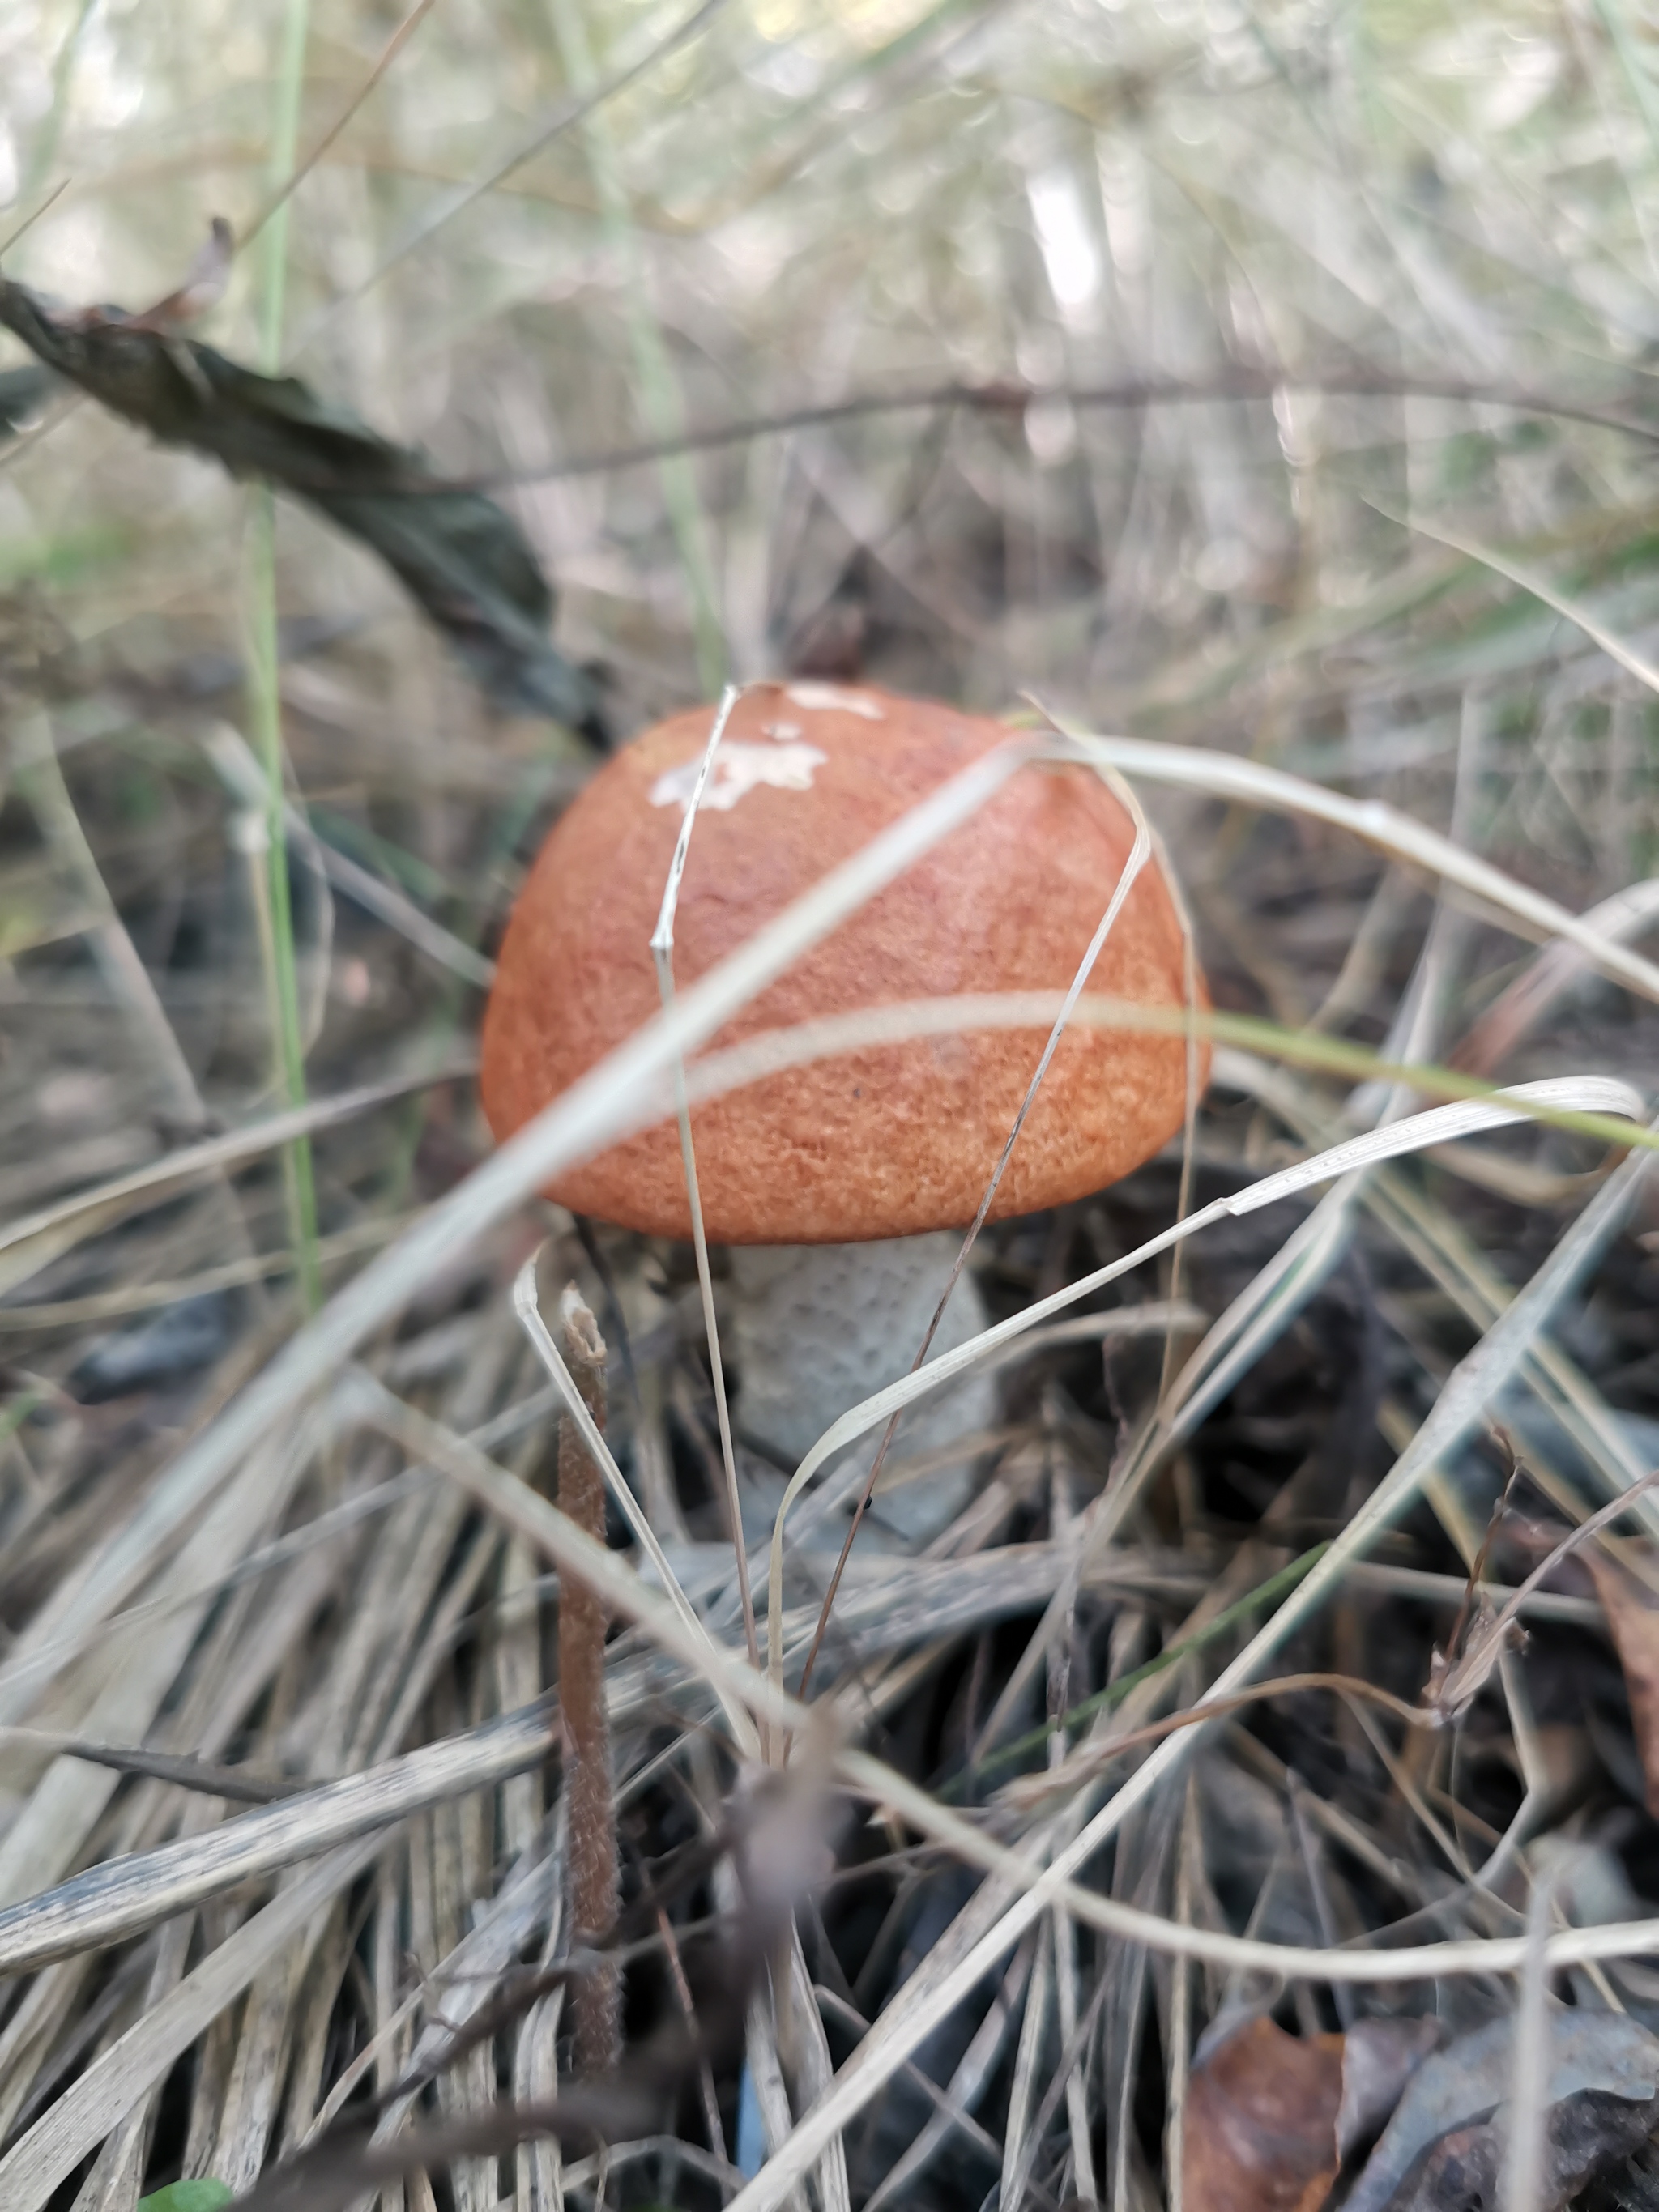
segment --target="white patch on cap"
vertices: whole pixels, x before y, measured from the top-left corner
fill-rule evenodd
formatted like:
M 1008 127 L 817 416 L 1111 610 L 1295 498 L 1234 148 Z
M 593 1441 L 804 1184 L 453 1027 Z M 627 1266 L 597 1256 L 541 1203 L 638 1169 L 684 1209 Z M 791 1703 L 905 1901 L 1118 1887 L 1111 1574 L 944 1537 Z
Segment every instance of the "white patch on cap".
M 761 745 L 733 740 L 724 743 L 717 753 L 701 802 L 702 808 L 730 811 L 748 792 L 763 787 L 792 791 L 807 791 L 812 787 L 814 769 L 829 757 L 817 747 L 803 743 L 775 743 Z M 683 812 L 689 809 L 702 765 L 701 755 L 659 775 L 649 791 L 649 804 L 659 808 L 678 805 Z
M 794 722 L 778 721 L 763 724 L 763 734 L 768 738 L 781 743 L 787 743 L 803 738 L 804 732 L 801 726 Z
M 820 682 L 803 681 L 789 684 L 785 694 L 793 703 L 809 711 L 840 711 L 854 714 L 875 722 L 886 719 L 883 709 L 868 694 Z

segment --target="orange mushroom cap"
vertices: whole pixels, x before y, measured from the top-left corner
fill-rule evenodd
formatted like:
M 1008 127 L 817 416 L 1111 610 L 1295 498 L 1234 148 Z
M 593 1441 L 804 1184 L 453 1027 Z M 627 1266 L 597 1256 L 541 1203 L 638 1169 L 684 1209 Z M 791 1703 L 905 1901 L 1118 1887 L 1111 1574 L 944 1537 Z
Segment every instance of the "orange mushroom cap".
M 849 1243 L 963 1225 L 972 1219 L 1029 1084 L 1046 1032 L 1012 1030 L 927 1038 L 860 1050 L 777 1073 L 692 1109 L 705 1230 L 717 1243 Z M 980 810 L 805 956 L 718 1033 L 714 1047 L 838 1012 L 943 994 L 1066 988 L 1111 896 L 1135 834 L 1123 806 L 1086 768 L 1024 766 Z M 481 1085 L 485 1112 L 498 1139 L 511 1133 L 659 1010 L 650 942 L 684 807 L 713 725 L 706 707 L 657 725 L 606 763 L 551 830 L 511 916 L 483 1024 Z M 1011 733 L 1005 725 L 939 703 L 805 682 L 751 688 L 735 707 L 697 813 L 675 918 L 675 979 L 684 990 L 902 813 Z M 1048 1207 L 1109 1185 L 1158 1150 L 1182 1124 L 1187 1052 L 1182 1037 L 1077 1028 L 1062 1038 L 999 1189 L 992 1218 Z M 646 1232 L 689 1237 L 690 1224 L 678 1139 L 672 1121 L 625 1140 L 557 1179 L 547 1194 L 575 1211 Z M 1168 885 L 1151 862 L 1133 887 L 1091 975 L 1090 992 L 1163 1008 L 1185 1003 L 1183 936 Z

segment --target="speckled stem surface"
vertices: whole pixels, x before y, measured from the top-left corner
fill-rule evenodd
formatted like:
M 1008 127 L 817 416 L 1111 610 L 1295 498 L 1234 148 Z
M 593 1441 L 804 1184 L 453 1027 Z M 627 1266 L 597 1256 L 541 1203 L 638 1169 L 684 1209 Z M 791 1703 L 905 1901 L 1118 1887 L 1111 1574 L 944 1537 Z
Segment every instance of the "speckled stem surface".
M 573 1927 L 577 1942 L 603 1935 L 616 1919 L 618 1904 L 617 1849 L 605 1684 L 605 1611 L 596 1593 L 573 1577 L 562 1577 L 558 1626 L 559 1686 L 565 1732 L 566 1784 L 569 1810 L 569 1881 Z M 583 2073 L 608 2069 L 620 2056 L 620 1982 L 615 1966 L 605 1966 L 576 1984 L 574 2007 L 577 2061 Z M 597 1425 L 605 1427 L 606 1349 L 592 1314 L 572 1285 L 561 1301 L 564 1358 Z M 604 1479 L 570 1420 L 561 1425 L 557 1504 L 585 1531 L 605 1540 Z

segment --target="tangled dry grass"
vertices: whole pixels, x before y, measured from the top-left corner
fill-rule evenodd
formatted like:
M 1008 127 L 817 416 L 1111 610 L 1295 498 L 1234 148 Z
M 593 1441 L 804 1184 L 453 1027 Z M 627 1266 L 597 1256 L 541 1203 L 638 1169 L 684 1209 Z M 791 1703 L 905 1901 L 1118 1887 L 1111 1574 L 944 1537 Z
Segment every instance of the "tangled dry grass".
M 746 1660 L 702 1303 L 690 1251 L 579 1224 L 530 1195 L 553 1161 L 738 1066 L 698 1057 L 726 1009 L 878 879 L 835 883 L 508 1152 L 489 1152 L 471 1078 L 489 956 L 530 854 L 595 757 L 587 738 L 483 691 L 368 551 L 318 518 L 8 364 L 0 482 L 0 2203 L 120 2212 L 184 2174 L 289 2204 L 779 2206 L 1176 2205 L 1226 2025 L 1272 2012 L 1306 2054 L 1428 2015 L 1452 2039 L 1514 2014 L 1516 2080 L 1537 2081 L 1547 1994 L 1659 2027 L 1652 1496 L 1528 1592 L 1522 1649 L 1471 1603 L 1472 1577 L 1510 1590 L 1655 1462 L 1654 920 L 1656 56 L 1633 6 L 1006 5 L 979 0 L 416 6 L 15 0 L 0 23 L 5 276 L 75 306 L 165 299 L 218 215 L 241 241 L 194 334 L 313 390 L 501 501 L 558 586 L 556 641 L 617 737 L 721 685 L 782 668 L 950 696 L 1068 738 L 1129 778 L 1177 862 L 1218 1009 L 1213 1084 L 1188 1143 L 1091 1202 L 987 1230 L 973 1261 L 993 1318 L 1003 1417 L 979 1442 L 975 1501 L 921 1556 L 860 1540 L 803 1712 L 792 1700 L 841 1538 L 846 1486 L 808 1486 L 778 1557 L 771 1674 Z M 550 1620 L 572 1569 L 603 1583 L 623 1872 L 624 2063 L 614 2079 L 572 2079 L 562 1806 Z M 611 1345 L 610 1441 L 623 1497 L 599 1557 L 546 1504 L 561 1394 L 515 1312 L 512 1285 L 544 1239 L 544 1285 L 580 1282 Z M 735 1473 L 762 1617 L 783 1468 L 738 1437 Z M 1561 2198 L 1541 2124 L 1504 2183 L 1516 2205 Z M 1620 2136 L 1595 2185 L 1646 2203 L 1648 2149 Z M 1437 1649 L 1464 1670 L 1419 1728 Z

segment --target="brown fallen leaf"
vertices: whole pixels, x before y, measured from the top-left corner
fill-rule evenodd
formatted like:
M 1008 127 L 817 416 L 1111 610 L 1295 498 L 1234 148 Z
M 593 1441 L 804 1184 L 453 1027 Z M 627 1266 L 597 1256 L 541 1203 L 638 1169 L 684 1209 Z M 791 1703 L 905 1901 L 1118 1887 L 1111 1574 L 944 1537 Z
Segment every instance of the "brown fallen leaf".
M 1342 2165 L 1383 2127 L 1417 2069 L 1437 2045 L 1442 2032 L 1434 2020 L 1386 2019 L 1358 2022 L 1348 2033 L 1304 2039 L 1287 2034 L 1262 2014 L 1230 2033 L 1198 2063 L 1189 2086 L 1183 2147 L 1183 2201 L 1196 2212 L 1319 2212 Z
M 1585 1554 L 1626 1679 L 1637 1748 L 1646 1780 L 1646 1802 L 1649 1811 L 1659 1818 L 1659 1598 L 1628 1568 L 1598 1546 Z
M 1343 2035 L 1332 2033 L 1305 2039 L 1291 2036 L 1262 2014 L 1231 2033 L 1197 2065 L 1189 2081 L 1182 2145 L 1182 2202 L 1195 2212 L 1319 2212 L 1338 2173 L 1337 2122 L 1343 2091 Z

